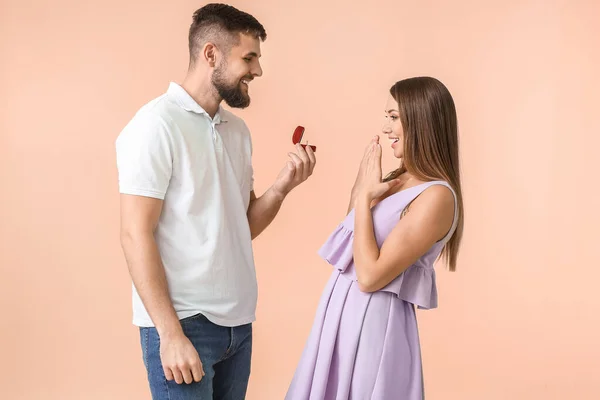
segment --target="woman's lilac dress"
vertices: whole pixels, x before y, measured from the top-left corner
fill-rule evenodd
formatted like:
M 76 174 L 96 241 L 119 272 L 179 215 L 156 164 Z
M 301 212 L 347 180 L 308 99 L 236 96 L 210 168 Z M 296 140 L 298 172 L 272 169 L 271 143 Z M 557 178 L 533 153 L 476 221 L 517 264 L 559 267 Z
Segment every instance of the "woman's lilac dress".
M 437 297 L 434 264 L 444 245 L 451 237 L 456 227 L 457 208 L 455 207 L 454 223 L 447 236 L 436 244 L 415 263 L 385 287 L 376 292 L 370 293 L 361 292 L 358 288 L 353 260 L 353 244 L 354 210 L 350 212 L 328 239 L 319 251 L 320 256 L 334 266 L 333 272 L 323 292 L 311 332 L 285 399 L 290 400 L 385 400 L 389 399 L 408 400 L 423 400 L 424 393 L 419 339 L 414 304 L 423 310 L 437 307 Z M 405 189 L 386 198 L 372 208 L 372 213 L 376 240 L 379 248 L 399 220 L 402 212 L 407 205 L 426 189 L 434 185 L 444 185 L 454 192 L 445 181 L 433 181 Z

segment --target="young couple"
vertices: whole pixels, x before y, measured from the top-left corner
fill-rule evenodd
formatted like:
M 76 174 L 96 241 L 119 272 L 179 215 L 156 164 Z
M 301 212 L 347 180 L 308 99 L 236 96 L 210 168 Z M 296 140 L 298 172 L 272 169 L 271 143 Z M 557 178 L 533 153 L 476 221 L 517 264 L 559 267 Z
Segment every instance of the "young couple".
M 274 219 L 288 193 L 311 176 L 317 160 L 310 146 L 298 146 L 269 189 L 259 197 L 254 194 L 251 135 L 243 120 L 221 107 L 222 100 L 232 108 L 244 108 L 250 104 L 249 87 L 253 79 L 262 76 L 260 43 L 266 39 L 265 28 L 252 16 L 225 4 L 210 4 L 195 11 L 189 33 L 190 64 L 182 84 L 171 83 L 166 93 L 144 105 L 118 136 L 116 147 L 121 199 L 121 242 L 133 283 L 133 323 L 139 327 L 142 352 L 153 399 L 244 399 L 250 373 L 253 325 L 258 291 L 251 243 Z M 463 228 L 456 113 L 451 95 L 444 85 L 434 78 L 422 77 L 401 80 L 391 87 L 386 105 L 382 134 L 369 139 L 352 192 L 347 215 L 320 250 L 320 255 L 332 265 L 332 274 L 323 294 L 314 325 L 286 397 L 290 400 L 353 399 L 423 399 L 423 383 L 415 307 L 427 309 L 437 307 L 434 262 L 441 256 L 454 271 Z M 399 161 L 399 168 L 382 177 L 381 156 L 383 150 L 392 152 Z

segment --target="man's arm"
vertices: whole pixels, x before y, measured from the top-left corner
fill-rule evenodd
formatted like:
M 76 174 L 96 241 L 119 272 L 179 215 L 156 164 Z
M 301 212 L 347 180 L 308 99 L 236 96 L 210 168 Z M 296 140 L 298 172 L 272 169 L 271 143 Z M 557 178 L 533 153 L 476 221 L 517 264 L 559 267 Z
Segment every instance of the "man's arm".
M 271 188 L 259 198 L 257 198 L 254 191 L 251 192 L 250 197 L 250 203 L 247 214 L 251 232 L 252 239 L 256 238 L 274 219 L 280 209 L 285 197 L 284 195 L 277 193 Z
M 251 191 L 249 207 L 247 213 L 252 239 L 256 238 L 274 219 L 280 209 L 284 199 L 291 190 L 307 179 L 312 175 L 316 163 L 316 159 L 313 150 L 307 145 L 305 150 L 299 143 L 297 146 L 297 154 L 293 153 L 287 154 L 291 159 L 282 170 L 278 176 L 274 184 L 261 196 L 258 199 L 253 191 Z
M 155 198 L 121 194 L 121 243 L 133 282 L 158 332 L 161 337 L 174 336 L 182 333 L 182 329 L 170 299 L 164 268 L 161 259 L 154 237 L 154 233 L 161 213 L 163 201 Z
M 173 159 L 171 138 L 168 124 L 159 116 L 146 112 L 140 112 L 127 125 L 116 140 L 116 149 L 121 207 L 121 243 L 133 283 L 144 305 L 160 336 L 160 355 L 164 373 L 167 380 L 175 380 L 177 383 L 199 381 L 204 374 L 198 353 L 183 332 L 180 322 L 171 302 L 165 272 L 154 236 L 162 210 L 163 199 L 167 191 L 171 177 Z
M 121 243 L 132 279 L 137 291 L 157 330 L 161 340 L 161 359 L 167 380 L 174 380 L 178 383 L 200 381 L 204 373 L 198 353 L 184 334 L 180 322 L 171 302 L 165 273 L 154 235 L 161 212 L 163 201 L 158 199 L 140 196 L 121 194 Z

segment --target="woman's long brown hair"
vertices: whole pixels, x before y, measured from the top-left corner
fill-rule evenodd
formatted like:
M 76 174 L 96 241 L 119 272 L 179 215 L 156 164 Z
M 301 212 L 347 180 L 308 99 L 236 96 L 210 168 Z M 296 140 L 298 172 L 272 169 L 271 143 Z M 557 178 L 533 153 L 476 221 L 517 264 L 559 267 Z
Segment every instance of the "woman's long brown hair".
M 401 123 L 404 131 L 404 155 L 401 167 L 387 175 L 384 181 L 392 180 L 405 172 L 409 172 L 417 178 L 424 181 L 441 180 L 448 182 L 456 193 L 458 210 L 458 218 L 455 232 L 443 248 L 441 255 L 447 263 L 450 271 L 455 271 L 458 253 L 463 232 L 464 216 L 460 177 L 457 120 L 455 105 L 449 90 L 439 80 L 429 77 L 417 77 L 402 80 L 393 85 L 389 91 L 398 104 Z

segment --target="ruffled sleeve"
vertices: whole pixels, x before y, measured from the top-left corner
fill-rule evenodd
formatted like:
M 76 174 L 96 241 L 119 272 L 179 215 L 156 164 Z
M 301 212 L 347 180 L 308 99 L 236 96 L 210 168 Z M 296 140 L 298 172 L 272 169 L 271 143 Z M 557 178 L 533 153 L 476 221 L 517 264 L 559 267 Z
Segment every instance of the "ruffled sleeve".
M 420 309 L 432 309 L 437 307 L 438 300 L 435 271 L 433 268 L 422 266 L 416 264 L 411 266 L 394 280 L 381 290 L 395 293 L 400 299 L 416 305 Z
M 329 263 L 343 273 L 353 261 L 353 231 L 340 224 L 319 250 L 318 254 Z
M 390 292 L 394 294 L 400 299 L 415 305 L 420 309 L 432 309 L 437 307 L 438 301 L 435 270 L 431 267 L 417 263 L 407 269 L 380 291 Z M 342 224 L 340 224 L 330 236 L 319 250 L 318 253 L 321 257 L 338 270 L 347 278 L 356 281 L 356 275 L 353 260 L 353 231 Z

